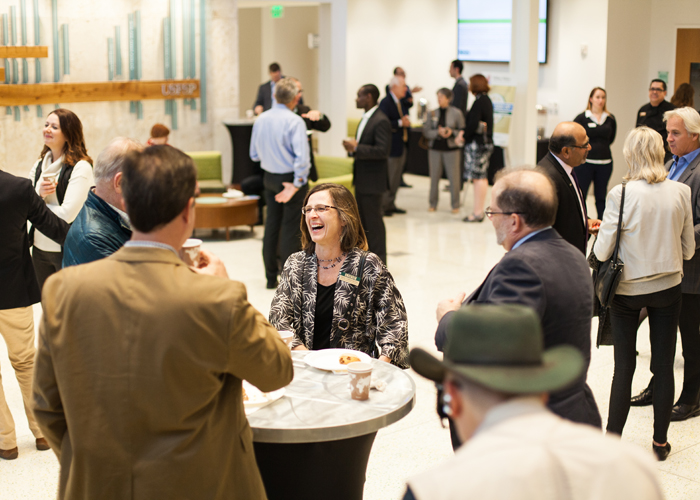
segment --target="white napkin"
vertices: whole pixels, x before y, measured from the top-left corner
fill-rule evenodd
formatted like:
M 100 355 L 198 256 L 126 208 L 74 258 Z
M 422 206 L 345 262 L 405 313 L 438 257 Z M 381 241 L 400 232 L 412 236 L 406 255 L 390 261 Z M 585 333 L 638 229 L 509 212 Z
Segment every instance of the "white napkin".
M 370 389 L 375 389 L 379 391 L 380 392 L 384 392 L 387 386 L 387 383 L 383 380 L 376 378 L 373 375 L 371 381 Z

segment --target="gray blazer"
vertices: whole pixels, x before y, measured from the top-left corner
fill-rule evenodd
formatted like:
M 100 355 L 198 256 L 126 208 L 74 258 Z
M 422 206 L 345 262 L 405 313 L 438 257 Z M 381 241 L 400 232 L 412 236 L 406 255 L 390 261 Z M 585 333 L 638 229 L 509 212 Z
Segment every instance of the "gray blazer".
M 453 148 L 458 147 L 454 140 L 458 131 L 465 128 L 465 119 L 463 114 L 459 109 L 451 105 L 447 107 L 446 115 L 445 126 L 453 129 L 453 135 L 447 139 L 448 147 Z M 429 140 L 429 147 L 432 148 L 434 141 L 438 136 L 439 109 L 435 109 L 429 113 L 427 121 L 423 125 L 423 136 Z
M 700 167 L 700 155 L 698 155 L 686 168 L 677 181 L 688 185 L 691 189 L 691 204 L 692 208 L 696 251 L 695 255 L 689 260 L 684 261 L 683 268 L 682 293 L 693 294 L 700 294 L 700 252 L 696 252 L 700 245 Z M 666 163 L 666 169 L 670 170 L 673 160 Z

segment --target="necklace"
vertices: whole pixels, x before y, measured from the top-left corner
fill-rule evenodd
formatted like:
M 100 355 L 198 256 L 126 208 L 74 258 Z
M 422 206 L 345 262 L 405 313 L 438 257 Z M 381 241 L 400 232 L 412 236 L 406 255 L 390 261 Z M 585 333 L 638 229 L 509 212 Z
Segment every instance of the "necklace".
M 330 269 L 336 267 L 346 255 L 346 253 L 341 254 L 341 255 L 334 259 L 319 259 L 317 255 L 316 257 L 318 262 L 319 267 L 323 269 Z M 328 266 L 324 266 L 320 263 L 323 262 L 331 262 L 333 263 Z

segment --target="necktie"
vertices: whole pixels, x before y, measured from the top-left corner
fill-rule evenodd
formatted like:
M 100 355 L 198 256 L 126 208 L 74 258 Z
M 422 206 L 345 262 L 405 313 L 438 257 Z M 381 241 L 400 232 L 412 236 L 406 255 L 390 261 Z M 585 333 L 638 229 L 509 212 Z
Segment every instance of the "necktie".
M 402 119 L 404 115 L 403 116 L 402 107 L 400 101 L 394 101 L 397 106 L 400 118 Z M 403 142 L 407 142 L 408 140 L 408 132 L 406 128 L 402 126 L 403 130 Z
M 586 241 L 588 241 L 589 234 L 588 230 L 587 215 L 587 211 L 586 207 L 585 200 L 582 195 L 582 193 L 574 168 L 572 168 L 572 177 L 574 181 L 577 192 L 579 196 L 579 200 L 583 209 L 584 225 L 586 233 Z

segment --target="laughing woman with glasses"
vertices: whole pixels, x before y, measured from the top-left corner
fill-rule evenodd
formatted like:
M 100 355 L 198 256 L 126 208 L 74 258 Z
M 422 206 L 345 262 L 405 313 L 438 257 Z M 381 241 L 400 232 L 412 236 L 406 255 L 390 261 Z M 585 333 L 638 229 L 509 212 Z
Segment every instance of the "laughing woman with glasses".
M 287 260 L 271 306 L 269 321 L 279 330 L 294 331 L 293 350 L 316 350 L 330 348 L 354 349 L 403 368 L 408 368 L 408 339 L 406 310 L 401 296 L 391 275 L 378 256 L 368 251 L 367 241 L 355 199 L 348 189 L 336 184 L 320 184 L 309 191 L 303 204 L 301 225 L 303 250 L 291 255 Z

